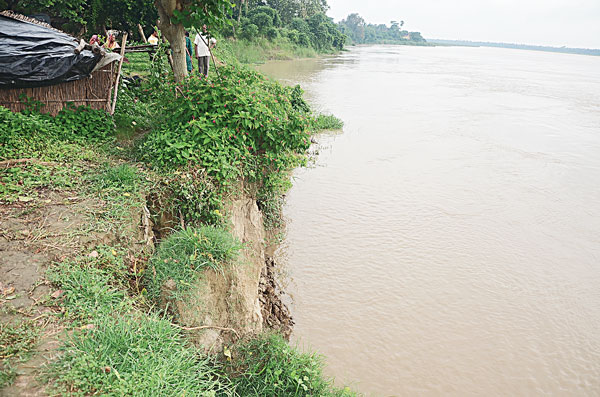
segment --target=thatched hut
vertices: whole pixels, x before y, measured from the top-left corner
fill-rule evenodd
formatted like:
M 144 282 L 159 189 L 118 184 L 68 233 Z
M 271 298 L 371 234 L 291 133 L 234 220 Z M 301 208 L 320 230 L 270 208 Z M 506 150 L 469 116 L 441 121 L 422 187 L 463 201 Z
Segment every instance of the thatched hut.
M 111 93 L 116 82 L 118 54 L 106 52 L 96 45 L 90 46 L 44 23 L 16 14 L 4 11 L 0 13 L 0 105 L 15 111 L 23 111 L 31 101 L 42 103 L 41 111 L 55 115 L 68 103 L 76 105 L 88 105 L 93 108 L 110 111 L 112 98 Z

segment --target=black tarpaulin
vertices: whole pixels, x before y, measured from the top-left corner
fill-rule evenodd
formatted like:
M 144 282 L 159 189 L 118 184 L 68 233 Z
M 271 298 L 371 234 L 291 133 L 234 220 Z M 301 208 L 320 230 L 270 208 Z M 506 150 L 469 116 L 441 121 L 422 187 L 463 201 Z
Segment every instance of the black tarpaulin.
M 94 55 L 91 51 L 85 50 L 76 55 L 74 51 L 78 44 L 76 39 L 62 32 L 32 23 L 11 18 L 0 15 L 0 88 L 37 87 L 78 80 L 89 76 L 97 62 L 101 59 L 101 55 Z

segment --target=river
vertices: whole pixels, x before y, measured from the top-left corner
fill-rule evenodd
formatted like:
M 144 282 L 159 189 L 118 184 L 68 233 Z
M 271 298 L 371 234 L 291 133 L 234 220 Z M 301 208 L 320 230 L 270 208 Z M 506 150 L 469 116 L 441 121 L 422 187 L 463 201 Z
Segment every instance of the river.
M 303 346 L 317 350 L 326 357 L 327 373 L 338 381 L 372 396 L 503 395 L 600 395 L 600 57 L 492 48 L 374 46 L 354 48 L 342 55 L 311 60 L 267 63 L 261 71 L 288 84 L 301 83 L 311 103 L 319 110 L 335 114 L 345 122 L 343 133 L 321 134 L 313 149 L 320 152 L 313 167 L 298 170 L 284 210 L 289 223 L 286 240 L 280 253 L 288 271 L 292 310 L 296 323 L 293 339 Z

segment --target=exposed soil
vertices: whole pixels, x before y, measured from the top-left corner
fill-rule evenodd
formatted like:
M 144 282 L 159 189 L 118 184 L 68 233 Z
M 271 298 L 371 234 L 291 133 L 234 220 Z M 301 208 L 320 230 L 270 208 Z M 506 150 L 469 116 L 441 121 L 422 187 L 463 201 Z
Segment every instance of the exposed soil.
M 105 204 L 98 200 L 80 197 L 74 192 L 67 192 L 40 191 L 37 198 L 30 201 L 7 204 L 0 203 L 0 321 L 4 324 L 16 324 L 23 321 L 28 321 L 40 331 L 38 342 L 26 361 L 19 362 L 15 360 L 12 365 L 16 370 L 16 377 L 11 385 L 0 390 L 0 396 L 45 396 L 43 385 L 39 384 L 38 379 L 43 367 L 54 359 L 64 331 L 53 314 L 60 308 L 52 303 L 54 298 L 58 298 L 62 291 L 54 291 L 45 279 L 45 271 L 52 263 L 60 261 L 101 244 L 109 244 L 121 237 L 112 232 L 98 230 L 96 221 L 92 215 L 102 212 Z M 139 227 L 139 217 L 133 216 L 131 228 L 134 233 L 143 234 Z
M 49 306 L 52 290 L 44 278 L 46 268 L 53 262 L 70 253 L 83 237 L 78 231 L 85 229 L 86 219 L 84 209 L 90 204 L 66 192 L 61 193 L 45 192 L 31 202 L 21 202 L 0 205 L 0 309 L 2 313 L 1 322 L 5 324 L 13 324 L 26 320 L 34 321 L 32 325 L 41 330 L 39 341 L 29 360 L 16 364 L 16 377 L 12 385 L 0 390 L 1 396 L 34 396 L 43 395 L 43 388 L 35 381 L 40 368 L 54 356 L 58 343 L 57 337 L 61 332 L 52 315 L 54 309 Z
M 265 266 L 262 271 L 259 286 L 259 299 L 261 306 L 261 311 L 263 319 L 263 324 L 264 328 L 274 330 L 280 332 L 288 341 L 293 329 L 294 321 L 287 306 L 283 302 L 281 298 L 284 292 L 278 285 L 275 271 L 276 264 L 273 258 L 268 258 L 265 262 Z

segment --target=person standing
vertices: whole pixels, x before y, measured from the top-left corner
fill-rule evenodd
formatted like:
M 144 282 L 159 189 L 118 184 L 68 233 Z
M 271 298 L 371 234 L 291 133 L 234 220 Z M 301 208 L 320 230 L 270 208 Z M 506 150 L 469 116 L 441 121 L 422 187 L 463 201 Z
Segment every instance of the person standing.
M 209 43 L 209 39 L 207 35 L 207 29 L 206 25 L 203 25 L 203 34 L 198 33 L 195 38 L 194 42 L 195 48 L 195 54 L 198 60 L 198 65 L 199 73 L 203 74 L 203 75 L 208 77 L 210 52 L 209 47 L 213 48 L 217 41 L 213 38 L 210 39 L 210 45 Z
M 159 39 L 157 31 L 155 30 L 147 40 L 149 44 L 154 45 L 158 45 Z
M 119 48 L 120 48 L 120 46 L 116 41 L 114 34 L 109 34 L 108 40 L 107 41 L 104 46 L 106 48 L 111 50 L 115 50 Z
M 193 69 L 192 56 L 194 50 L 193 49 L 191 40 L 189 36 L 190 35 L 188 31 L 185 32 L 186 58 L 186 62 L 188 74 L 192 72 Z

